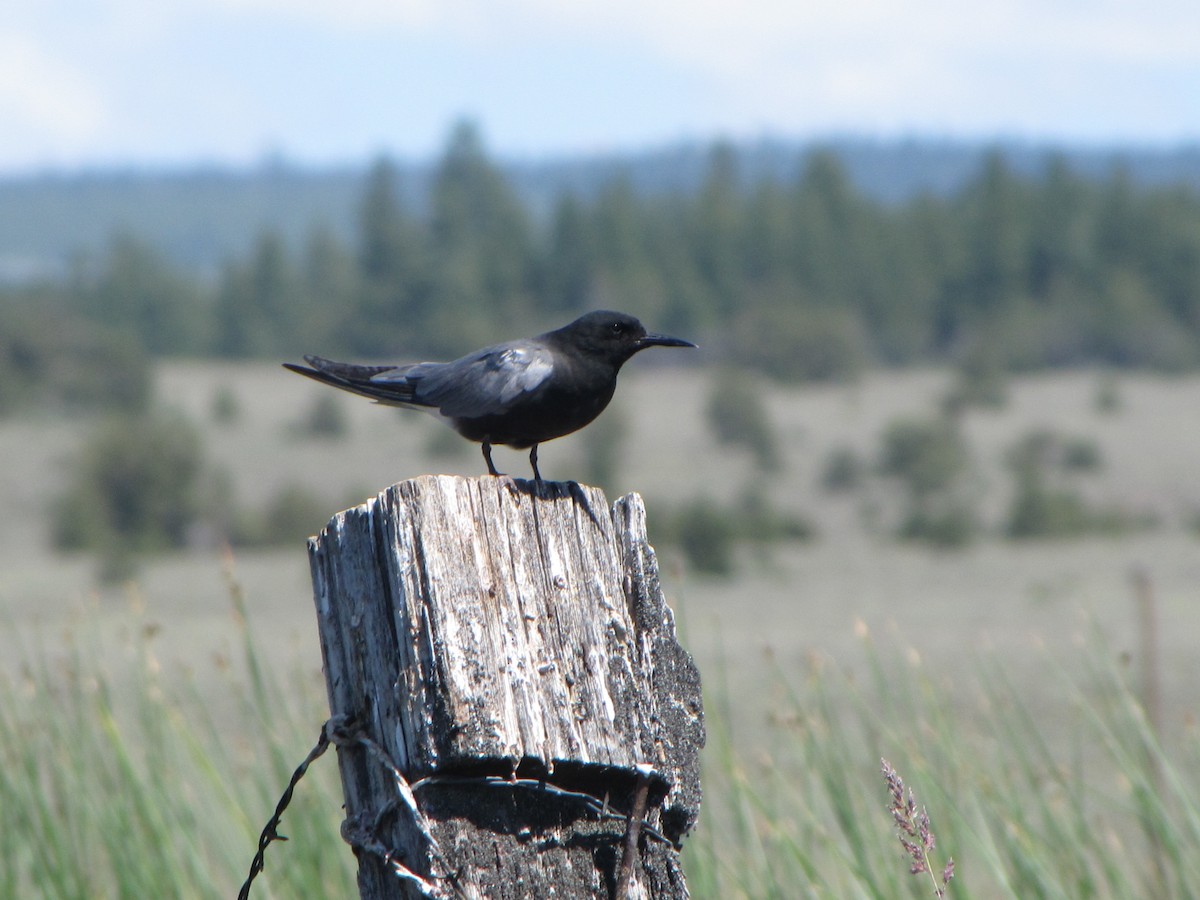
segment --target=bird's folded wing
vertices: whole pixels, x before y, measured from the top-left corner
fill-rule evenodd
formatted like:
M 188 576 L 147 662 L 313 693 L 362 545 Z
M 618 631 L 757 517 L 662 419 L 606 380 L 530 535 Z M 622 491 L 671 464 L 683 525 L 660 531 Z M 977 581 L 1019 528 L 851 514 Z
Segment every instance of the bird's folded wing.
M 547 348 L 503 345 L 487 349 L 447 364 L 419 364 L 408 369 L 407 379 L 414 387 L 415 396 L 420 403 L 437 406 L 443 415 L 453 418 L 474 418 L 506 412 L 523 395 L 535 390 L 550 377 L 553 367 L 553 356 Z

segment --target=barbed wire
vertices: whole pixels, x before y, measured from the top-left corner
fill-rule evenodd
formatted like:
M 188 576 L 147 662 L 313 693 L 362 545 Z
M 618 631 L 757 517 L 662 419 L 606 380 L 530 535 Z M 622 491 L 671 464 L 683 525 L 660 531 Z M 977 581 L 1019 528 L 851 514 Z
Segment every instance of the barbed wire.
M 283 813 L 290 803 L 296 786 L 306 773 L 310 765 L 327 750 L 332 740 L 331 735 L 332 718 L 323 725 L 316 744 L 303 761 L 296 769 L 276 806 L 274 813 L 260 834 L 257 850 L 250 866 L 249 873 L 238 894 L 238 900 L 247 900 L 251 886 L 255 878 L 264 870 L 266 848 L 273 842 L 287 840 L 286 836 L 278 834 L 278 828 L 281 823 Z
M 330 745 L 360 747 L 392 777 L 397 796 L 374 814 L 368 822 L 361 816 L 348 817 L 341 826 L 341 836 L 354 849 L 377 856 L 396 876 L 413 884 L 428 900 L 444 900 L 449 896 L 466 897 L 453 874 L 453 867 L 443 854 L 417 801 L 416 792 L 439 786 L 481 786 L 495 789 L 528 790 L 579 803 L 599 821 L 619 821 L 627 824 L 625 839 L 627 851 L 623 860 L 621 876 L 627 882 L 631 861 L 629 849 L 642 833 L 677 850 L 680 846 L 645 821 L 645 798 L 653 768 L 644 764 L 637 766 L 638 783 L 633 810 L 625 815 L 612 811 L 607 797 L 600 798 L 586 792 L 565 788 L 545 779 L 492 776 L 428 775 L 410 784 L 381 746 L 364 733 L 352 717 L 334 716 L 324 723 L 315 745 L 292 775 L 271 817 L 260 834 L 257 850 L 237 899 L 247 900 L 253 880 L 264 870 L 266 849 L 274 842 L 288 840 L 278 830 L 296 787 L 314 761 L 324 754 Z M 422 836 L 442 873 L 430 881 L 406 867 L 397 853 L 378 838 L 389 818 L 401 814 Z M 449 894 L 434 881 L 446 882 Z
M 564 788 L 542 779 L 522 778 L 509 778 L 501 776 L 467 776 L 431 775 L 413 782 L 411 786 L 414 792 L 430 786 L 484 786 L 497 788 L 531 790 L 578 802 L 597 815 L 598 821 L 613 821 L 626 822 L 630 815 L 613 812 L 606 798 L 600 798 L 588 793 Z M 641 827 L 642 833 L 678 850 L 680 846 L 654 827 L 644 822 Z

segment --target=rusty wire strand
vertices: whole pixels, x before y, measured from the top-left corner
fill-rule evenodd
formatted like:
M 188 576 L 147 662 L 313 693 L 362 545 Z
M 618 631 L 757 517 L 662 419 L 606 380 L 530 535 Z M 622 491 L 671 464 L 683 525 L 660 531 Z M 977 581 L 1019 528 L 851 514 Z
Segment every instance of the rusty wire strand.
M 631 883 L 633 870 L 637 856 L 639 835 L 644 825 L 652 768 L 641 763 L 637 768 L 638 779 L 633 808 L 629 816 L 619 876 L 615 894 L 617 900 L 627 900 Z

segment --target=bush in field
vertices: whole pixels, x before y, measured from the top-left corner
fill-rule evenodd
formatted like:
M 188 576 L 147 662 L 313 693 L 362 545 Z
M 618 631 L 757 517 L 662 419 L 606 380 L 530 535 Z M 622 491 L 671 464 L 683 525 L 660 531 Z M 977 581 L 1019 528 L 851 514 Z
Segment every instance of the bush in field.
M 781 511 L 772 506 L 765 493 L 755 487 L 744 492 L 737 504 L 729 509 L 728 516 L 735 534 L 739 538 L 762 545 L 787 540 L 805 541 L 813 539 L 817 533 L 815 525 L 804 516 Z
M 979 523 L 973 507 L 967 503 L 951 501 L 941 505 L 932 505 L 925 503 L 912 503 L 896 534 L 903 539 L 919 541 L 939 548 L 950 549 L 964 546 L 974 539 L 979 529 Z
M 999 409 L 1004 407 L 1008 401 L 1007 374 L 997 354 L 980 350 L 967 355 L 958 366 L 954 384 L 942 403 L 947 412 L 952 413 L 971 407 L 990 409 Z
M 1119 508 L 1098 508 L 1088 503 L 1078 486 L 1077 475 L 1100 469 L 1103 459 L 1096 441 L 1085 438 L 1066 438 L 1051 430 L 1042 429 L 1029 432 L 1008 451 L 1007 461 L 1015 477 L 1014 493 L 1005 524 L 1005 533 L 1011 538 L 1066 537 L 1097 533 L 1112 534 L 1149 524 L 1146 520 Z
M 779 470 L 782 462 L 776 435 L 756 380 L 744 372 L 733 369 L 717 373 L 711 384 L 705 411 L 710 428 L 721 445 L 743 447 L 751 452 L 759 469 L 766 472 Z
M 1122 404 L 1122 399 L 1117 377 L 1111 373 L 1106 373 L 1100 377 L 1096 385 L 1093 401 L 1093 405 L 1097 413 L 1111 415 L 1119 412 Z
M 1010 507 L 1005 531 L 1009 537 L 1018 539 L 1046 537 L 1072 537 L 1090 534 L 1117 534 L 1153 525 L 1151 520 L 1119 508 L 1097 508 L 1088 503 L 1079 491 L 1068 487 L 1050 485 L 1041 473 L 1030 471 L 1018 475 L 1015 494 Z
M 1103 467 L 1103 458 L 1098 443 L 1093 439 L 1085 437 L 1068 437 L 1050 429 L 1036 429 L 1028 432 L 1008 450 L 1006 458 L 1010 468 L 1019 473 L 1032 469 L 1042 472 L 1080 472 L 1095 471 Z
M 198 487 L 204 460 L 198 431 L 180 415 L 154 412 L 112 419 L 97 427 L 73 462 L 66 490 L 56 503 L 53 526 L 54 545 L 64 550 L 99 550 L 109 562 L 131 558 L 135 553 L 160 551 L 183 546 L 200 510 Z M 128 570 L 127 564 L 113 566 L 114 574 Z
M 24 408 L 47 406 L 74 412 L 82 410 L 110 410 L 133 412 L 144 409 L 151 395 L 149 362 L 142 348 L 128 336 L 55 309 L 51 305 L 31 307 L 18 305 L 8 308 L 0 308 L 0 415 Z
M 345 435 L 349 429 L 348 418 L 340 398 L 329 391 L 316 395 L 307 414 L 300 423 L 298 429 L 303 435 L 319 438 L 337 438 Z
M 954 421 L 947 417 L 895 419 L 885 428 L 880 464 L 882 474 L 900 479 L 914 495 L 925 496 L 950 488 L 968 469 L 970 462 L 970 452 L 964 437 Z
M 1081 535 L 1091 530 L 1091 515 L 1081 494 L 1076 490 L 1050 487 L 1041 471 L 1030 468 L 1018 475 L 1015 494 L 1009 510 L 1005 531 L 1010 538 L 1022 538 Z
M 841 446 L 832 450 L 826 458 L 820 479 L 821 487 L 828 492 L 835 493 L 852 491 L 861 485 L 866 473 L 863 461 L 853 449 L 847 446 Z
M 89 328 L 87 334 L 78 334 L 55 352 L 48 362 L 47 371 L 50 389 L 59 404 L 69 410 L 112 410 L 131 413 L 144 410 L 151 399 L 151 378 L 149 362 L 142 348 L 127 336 L 106 330 Z
M 711 499 L 701 498 L 690 502 L 680 513 L 678 525 L 678 540 L 687 560 L 699 572 L 717 575 L 727 575 L 733 571 L 734 531 L 727 515 Z
M 924 541 L 940 547 L 956 547 L 968 543 L 978 533 L 979 525 L 972 500 L 968 495 L 968 481 L 972 468 L 972 459 L 969 447 L 956 421 L 949 415 L 927 418 L 897 419 L 885 429 L 879 469 L 881 474 L 898 479 L 904 487 L 905 503 L 897 533 L 900 538 Z
M 1087 438 L 1071 438 L 1064 443 L 1062 461 L 1063 468 L 1069 471 L 1092 471 L 1100 469 L 1103 465 L 1103 458 L 1098 444 L 1094 440 Z
M 296 484 L 286 484 L 275 493 L 259 513 L 241 511 L 234 524 L 230 540 L 233 545 L 252 547 L 296 545 L 302 546 L 305 538 L 318 532 L 325 524 L 334 510 L 331 505 L 303 486 Z
M 335 511 L 360 503 L 365 492 L 350 491 L 343 497 L 333 500 L 318 494 L 301 483 L 285 482 L 260 505 L 251 505 L 240 502 L 234 479 L 228 470 L 219 468 L 206 471 L 201 482 L 202 504 L 199 517 L 203 527 L 196 530 L 198 543 L 206 539 L 217 545 L 227 544 L 236 548 L 303 547 L 306 538 L 317 533 L 324 526 Z
M 690 566 L 697 572 L 716 575 L 728 575 L 734 570 L 734 551 L 739 541 L 757 546 L 761 550 L 774 543 L 784 541 L 805 541 L 813 539 L 817 532 L 815 526 L 803 516 L 775 509 L 760 490 L 752 488 L 745 491 L 736 502 L 726 505 L 707 497 L 696 498 L 671 513 L 653 519 L 653 540 L 680 547 Z
M 214 392 L 211 404 L 211 414 L 214 422 L 220 425 L 230 425 L 236 423 L 241 415 L 241 408 L 237 394 L 229 385 L 223 385 Z

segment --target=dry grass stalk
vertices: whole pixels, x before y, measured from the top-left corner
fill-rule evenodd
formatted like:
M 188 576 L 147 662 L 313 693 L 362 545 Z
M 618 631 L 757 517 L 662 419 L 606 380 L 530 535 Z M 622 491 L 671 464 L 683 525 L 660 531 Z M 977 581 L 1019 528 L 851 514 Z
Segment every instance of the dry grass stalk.
M 954 873 L 954 858 L 949 858 L 942 870 L 940 884 L 934 870 L 931 855 L 936 843 L 927 812 L 923 806 L 918 810 L 914 794 L 911 789 L 906 790 L 902 778 L 886 759 L 881 759 L 881 765 L 891 798 L 890 809 L 897 827 L 899 840 L 912 860 L 910 871 L 915 876 L 928 871 L 936 897 L 943 898 Z

